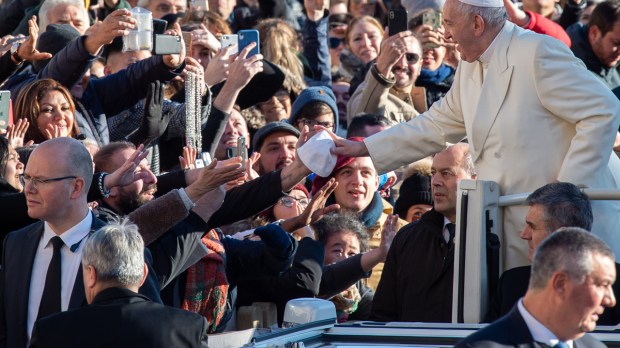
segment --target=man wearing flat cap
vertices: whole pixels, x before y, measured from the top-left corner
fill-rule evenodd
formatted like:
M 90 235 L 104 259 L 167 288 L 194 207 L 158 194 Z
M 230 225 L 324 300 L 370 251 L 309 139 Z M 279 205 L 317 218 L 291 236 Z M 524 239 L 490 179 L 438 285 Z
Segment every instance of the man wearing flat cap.
M 445 97 L 433 104 L 429 111 L 406 123 L 400 124 L 357 143 L 336 139 L 336 154 L 370 156 L 379 172 L 385 172 L 440 151 L 447 142 L 455 143 L 467 136 L 478 179 L 498 182 L 502 195 L 530 192 L 547 183 L 557 181 L 568 182 L 590 188 L 617 188 L 620 161 L 612 153 L 612 146 L 620 118 L 620 104 L 608 88 L 588 71 L 581 60 L 575 57 L 565 44 L 550 37 L 525 30 L 506 20 L 506 11 L 502 0 L 446 0 L 443 10 L 443 22 L 446 38 L 455 41 L 462 58 L 455 75 L 454 83 Z M 519 237 L 519 228 L 527 210 L 525 206 L 504 207 L 503 242 L 504 267 L 508 269 L 527 264 L 527 249 Z M 620 235 L 612 228 L 620 223 L 620 202 L 594 201 L 594 232 L 620 253 Z

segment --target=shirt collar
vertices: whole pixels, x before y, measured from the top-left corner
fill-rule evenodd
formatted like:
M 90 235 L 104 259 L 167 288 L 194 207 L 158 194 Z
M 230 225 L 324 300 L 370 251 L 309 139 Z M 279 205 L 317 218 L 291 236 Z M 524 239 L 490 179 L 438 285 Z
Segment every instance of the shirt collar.
M 448 218 L 444 216 L 444 221 L 443 225 L 444 231 L 447 227 L 446 228 L 447 224 L 453 223 L 448 219 Z
M 86 216 L 78 223 L 58 236 L 63 240 L 64 244 L 68 246 L 73 253 L 77 249 L 73 247 L 83 240 L 90 232 L 91 227 L 93 219 L 92 214 L 89 209 Z M 51 228 L 48 223 L 49 222 L 44 222 L 44 233 L 43 235 L 44 245 L 47 246 L 52 238 L 57 235 Z
M 560 341 L 556 336 L 533 316 L 530 314 L 523 304 L 523 297 L 518 302 L 518 309 L 524 320 L 535 342 L 543 343 L 551 347 L 552 347 Z M 571 348 L 573 348 L 573 340 L 565 341 L 569 346 Z
M 492 58 L 492 56 L 498 44 L 499 40 L 499 38 L 504 30 L 506 30 L 506 23 L 508 23 L 508 21 L 506 21 L 506 22 L 502 28 L 493 40 L 489 46 L 481 55 L 477 60 L 482 64 L 484 68 L 486 68 L 490 62 Z

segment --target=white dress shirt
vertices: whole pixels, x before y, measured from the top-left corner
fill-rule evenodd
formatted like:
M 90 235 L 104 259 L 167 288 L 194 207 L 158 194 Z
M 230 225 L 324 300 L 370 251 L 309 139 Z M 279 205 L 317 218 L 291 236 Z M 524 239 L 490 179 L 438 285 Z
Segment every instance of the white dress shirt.
M 518 302 L 518 309 L 526 324 L 535 342 L 543 343 L 551 347 L 555 346 L 560 340 L 548 329 L 541 323 L 529 313 L 523 304 L 523 299 L 521 298 Z M 573 340 L 564 342 L 568 344 L 570 348 L 573 348 Z
M 93 219 L 90 209 L 85 217 L 80 222 L 63 233 L 59 237 L 65 242 L 61 250 L 61 310 L 65 312 L 68 308 L 77 273 L 81 264 L 82 253 L 84 244 L 83 241 L 89 234 Z M 31 277 L 29 292 L 27 327 L 28 338 L 31 337 L 33 327 L 37 317 L 46 279 L 47 272 L 53 253 L 53 247 L 49 240 L 57 235 L 45 221 L 43 234 L 41 238 L 35 255 Z M 70 250 L 71 246 L 78 244 L 74 252 Z
M 450 242 L 449 241 L 450 234 L 447 227 L 448 224 L 453 223 L 444 216 L 443 232 L 443 236 L 446 243 Z

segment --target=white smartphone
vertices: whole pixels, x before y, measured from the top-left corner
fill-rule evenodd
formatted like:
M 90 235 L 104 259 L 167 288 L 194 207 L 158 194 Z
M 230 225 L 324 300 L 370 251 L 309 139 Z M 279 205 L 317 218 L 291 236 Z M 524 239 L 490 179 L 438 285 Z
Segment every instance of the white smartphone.
M 236 54 L 238 51 L 238 35 L 234 34 L 230 34 L 232 35 L 222 35 L 220 40 L 222 49 L 229 46 L 236 46 L 231 49 L 230 54 Z

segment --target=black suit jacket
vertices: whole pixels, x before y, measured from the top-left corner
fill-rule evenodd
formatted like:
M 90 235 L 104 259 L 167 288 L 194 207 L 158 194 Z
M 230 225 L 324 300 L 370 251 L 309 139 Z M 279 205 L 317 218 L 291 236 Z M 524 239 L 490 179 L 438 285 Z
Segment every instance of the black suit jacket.
M 492 322 L 508 313 L 521 297 L 523 297 L 527 291 L 531 270 L 531 266 L 522 266 L 505 271 L 502 275 L 499 282 L 497 294 L 494 297 L 489 309 L 484 318 L 484 322 Z M 605 308 L 605 310 L 597 322 L 597 325 L 607 325 L 614 326 L 620 323 L 620 306 L 617 305 L 611 308 Z M 620 282 L 617 281 L 612 287 L 615 297 L 619 299 L 620 293 Z M 620 271 L 620 265 L 616 262 L 616 271 Z
M 207 347 L 207 330 L 208 324 L 205 318 L 194 313 L 154 303 L 147 298 L 130 290 L 121 288 L 108 288 L 96 295 L 92 304 L 71 311 L 63 312 L 44 318 L 35 323 L 30 347 L 49 347 L 53 348 L 62 347 L 66 348 L 77 347 L 129 347 L 136 348 L 143 347 L 147 348 L 192 347 Z
M 462 348 L 466 347 L 475 348 L 503 348 L 507 347 L 534 348 L 542 347 L 539 343 L 535 342 L 527 326 L 516 305 L 515 305 L 509 313 L 495 322 L 479 330 L 456 344 L 455 348 Z M 587 334 L 574 342 L 573 348 L 603 348 L 607 346 Z
M 40 221 L 9 234 L 4 241 L 2 266 L 0 272 L 0 347 L 26 347 L 27 341 L 27 319 L 30 283 L 34 260 L 39 242 L 44 230 L 44 223 Z M 82 273 L 82 268 L 79 266 L 70 300 L 69 309 L 74 309 L 86 304 Z M 156 280 L 147 280 L 141 291 L 153 296 L 157 294 L 157 299 L 161 302 L 155 274 L 153 276 Z M 90 232 L 94 232 L 106 224 L 93 216 Z M 150 253 L 145 257 L 150 260 Z

